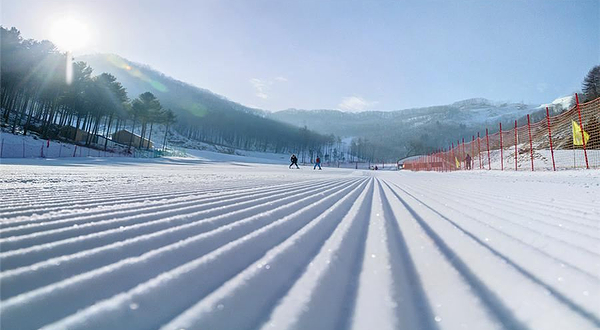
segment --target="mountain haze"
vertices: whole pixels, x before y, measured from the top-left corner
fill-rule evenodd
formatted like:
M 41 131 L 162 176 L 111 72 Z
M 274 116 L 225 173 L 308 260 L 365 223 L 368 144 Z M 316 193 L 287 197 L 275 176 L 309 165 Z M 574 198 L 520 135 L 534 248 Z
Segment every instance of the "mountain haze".
M 509 123 L 527 114 L 539 110 L 539 106 L 520 103 L 495 102 L 482 98 L 475 98 L 459 101 L 452 104 L 390 111 L 345 112 L 337 110 L 307 110 L 291 109 L 273 112 L 247 107 L 204 89 L 171 78 L 145 65 L 132 62 L 114 54 L 94 54 L 76 58 L 89 64 L 97 74 L 104 72 L 112 73 L 127 89 L 130 99 L 146 91 L 154 93 L 165 107 L 170 108 L 179 116 L 178 131 L 191 138 L 211 143 L 227 145 L 247 149 L 284 151 L 278 143 L 269 146 L 266 140 L 277 140 L 277 136 L 285 135 L 289 141 L 298 140 L 298 144 L 310 144 L 306 141 L 306 134 L 312 134 L 309 140 L 331 143 L 331 134 L 359 145 L 370 154 L 361 153 L 361 157 L 376 160 L 392 160 L 445 147 L 464 138 L 468 140 L 477 132 L 484 134 L 486 126 L 492 132 L 497 130 L 498 122 Z M 240 136 L 251 133 L 257 135 L 262 142 L 248 142 Z
M 390 159 L 392 154 L 401 157 L 417 154 L 444 147 L 463 138 L 470 139 L 473 133 L 479 131 L 485 134 L 485 128 L 489 127 L 492 132 L 497 130 L 498 122 L 510 122 L 528 113 L 538 110 L 538 106 L 519 103 L 500 103 L 481 98 L 474 98 L 446 105 L 391 111 L 368 111 L 356 113 L 352 113 L 335 110 L 307 110 L 289 109 L 269 114 L 269 117 L 294 125 L 307 128 L 325 134 L 332 134 L 345 138 L 361 138 L 367 140 L 379 159 Z
M 149 91 L 156 95 L 164 105 L 175 108 L 180 113 L 187 112 L 199 117 L 205 117 L 210 111 L 243 112 L 258 114 L 262 112 L 231 101 L 222 96 L 209 91 L 175 79 L 153 69 L 146 65 L 133 62 L 114 54 L 95 54 L 91 55 L 84 55 L 76 58 L 77 61 L 84 61 L 94 69 L 94 74 L 105 72 L 112 74 L 126 87 L 131 99 L 144 92 Z
M 178 121 L 175 127 L 180 133 L 191 139 L 238 148 L 253 150 L 280 152 L 291 152 L 326 143 L 330 137 L 326 137 L 264 116 L 264 111 L 247 107 L 206 90 L 167 76 L 145 65 L 136 63 L 113 54 L 95 54 L 77 57 L 76 60 L 85 62 L 94 69 L 94 74 L 105 72 L 112 74 L 121 82 L 126 89 L 130 98 L 135 98 L 140 94 L 148 91 L 154 94 L 160 101 L 163 107 L 172 109 L 178 117 Z

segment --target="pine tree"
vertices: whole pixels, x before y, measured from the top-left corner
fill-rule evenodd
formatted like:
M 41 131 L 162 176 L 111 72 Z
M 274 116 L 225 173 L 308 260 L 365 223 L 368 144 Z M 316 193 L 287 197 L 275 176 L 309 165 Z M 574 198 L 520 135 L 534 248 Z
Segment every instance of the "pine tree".
M 587 101 L 594 100 L 600 96 L 600 65 L 594 67 L 589 71 L 584 80 L 582 89 Z

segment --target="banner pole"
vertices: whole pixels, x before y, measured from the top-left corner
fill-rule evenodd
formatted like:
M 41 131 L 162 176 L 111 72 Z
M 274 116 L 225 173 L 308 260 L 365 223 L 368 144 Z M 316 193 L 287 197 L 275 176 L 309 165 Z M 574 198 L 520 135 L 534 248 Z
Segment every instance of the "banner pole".
M 552 158 L 553 170 L 556 171 L 555 161 L 554 157 L 553 146 L 551 130 L 551 126 L 550 122 L 549 111 L 548 107 L 546 107 L 547 122 L 548 128 L 548 135 L 550 144 L 551 154 Z
M 489 139 L 488 130 L 486 127 L 486 140 L 487 146 L 488 164 L 488 170 L 491 170 L 491 160 L 490 156 Z
M 500 121 L 499 125 L 500 143 L 501 162 L 501 169 L 503 172 L 503 143 L 502 130 L 502 126 Z
M 534 171 L 534 166 L 533 151 L 532 142 L 531 129 L 530 120 L 530 116 L 528 113 L 527 117 L 528 129 L 529 140 L 530 148 L 531 170 Z
M 581 113 L 578 95 L 579 94 L 575 93 L 577 110 L 578 112 L 579 122 L 582 138 L 582 142 L 584 153 L 585 160 L 586 164 L 586 168 L 589 169 L 588 157 L 587 156 L 586 143 L 584 133 L 585 135 L 584 127 L 582 122 Z
M 514 136 L 515 144 L 515 171 L 519 170 L 518 169 L 518 146 L 517 148 L 518 140 L 518 135 L 517 124 L 517 120 L 515 120 Z
M 477 136 L 477 141 L 478 151 L 478 155 L 480 167 L 481 170 L 482 168 L 481 154 L 480 145 L 480 134 L 478 131 Z

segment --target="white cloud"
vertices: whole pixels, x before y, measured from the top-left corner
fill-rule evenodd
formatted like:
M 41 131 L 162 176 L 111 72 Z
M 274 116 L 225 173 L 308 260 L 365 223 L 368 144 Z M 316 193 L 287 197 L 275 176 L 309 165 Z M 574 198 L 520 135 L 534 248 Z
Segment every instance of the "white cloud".
M 257 78 L 254 78 L 250 79 L 250 82 L 253 86 L 256 92 L 256 96 L 262 99 L 267 99 L 270 97 L 265 93 L 268 89 L 269 82 L 266 82 Z
M 271 91 L 271 87 L 277 82 L 288 82 L 288 79 L 282 76 L 279 76 L 272 79 L 266 80 L 255 78 L 250 79 L 250 83 L 251 83 L 255 90 L 255 96 L 264 100 L 268 99 Z
M 342 101 L 338 106 L 341 110 L 352 111 L 361 111 L 365 110 L 370 107 L 376 106 L 378 102 L 374 101 L 368 101 L 360 97 L 356 96 L 351 96 L 349 97 L 345 97 Z

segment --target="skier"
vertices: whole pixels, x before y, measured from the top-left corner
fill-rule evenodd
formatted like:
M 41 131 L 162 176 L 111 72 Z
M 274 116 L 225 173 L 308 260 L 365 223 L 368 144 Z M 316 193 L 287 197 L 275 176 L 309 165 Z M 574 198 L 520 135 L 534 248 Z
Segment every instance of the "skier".
M 292 165 L 295 165 L 297 169 L 299 169 L 298 162 L 297 164 L 298 160 L 298 159 L 295 154 L 292 154 L 291 159 L 290 157 L 291 164 L 289 166 L 290 169 Z
M 322 169 L 321 166 L 321 162 L 319 157 L 317 155 L 316 161 L 315 159 L 315 164 L 313 168 L 314 171 L 318 165 L 320 171 Z
M 465 162 L 466 170 L 470 170 L 471 168 L 471 164 L 472 160 L 471 156 L 467 153 L 465 160 Z

